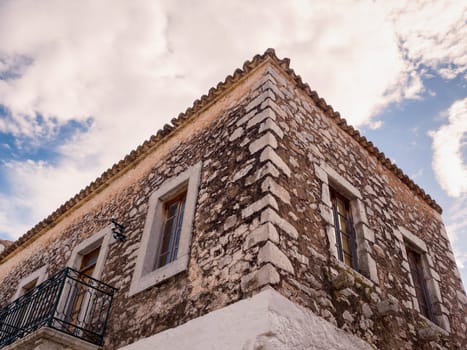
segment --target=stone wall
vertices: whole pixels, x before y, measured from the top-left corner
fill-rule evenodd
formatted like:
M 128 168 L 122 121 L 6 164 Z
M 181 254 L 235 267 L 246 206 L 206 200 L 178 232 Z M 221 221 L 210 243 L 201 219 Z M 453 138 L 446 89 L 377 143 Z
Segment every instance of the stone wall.
M 248 169 L 252 175 L 257 167 L 249 158 L 248 148 L 241 145 L 235 137 L 236 123 L 244 116 L 245 105 L 259 93 L 256 88 L 250 88 L 262 73 L 260 69 L 224 98 L 222 106 L 216 105 L 207 110 L 173 137 L 160 146 L 141 163 L 92 198 L 82 207 L 40 237 L 30 245 L 21 250 L 0 265 L 0 298 L 2 306 L 7 304 L 14 295 L 18 281 L 45 264 L 49 276 L 66 266 L 74 248 L 85 239 L 101 231 L 107 224 L 100 219 L 112 217 L 124 225 L 127 238 L 124 242 L 115 241 L 111 243 L 101 280 L 117 288 L 108 324 L 104 349 L 114 349 L 169 328 L 175 327 L 187 321 L 241 299 L 243 295 L 240 285 L 241 277 L 250 270 L 250 263 L 256 256 L 243 250 L 246 233 L 259 223 L 247 223 L 234 215 L 255 201 L 258 193 L 245 191 L 240 169 Z M 202 162 L 201 179 L 193 228 L 190 260 L 187 270 L 154 287 L 128 298 L 128 294 L 142 233 L 148 212 L 148 202 L 150 195 L 168 179 L 172 178 L 198 162 Z
M 200 350 L 211 349 L 234 350 L 306 350 L 315 349 L 326 350 L 330 349 L 339 350 L 370 350 L 374 348 L 356 336 L 348 333 L 332 325 L 306 308 L 298 306 L 274 290 L 269 288 L 252 296 L 190 321 L 176 328 L 167 330 L 124 347 L 122 350 L 184 349 Z
M 2 306 L 10 301 L 19 280 L 45 264 L 49 275 L 66 266 L 74 247 L 106 226 L 99 218 L 114 217 L 125 226 L 126 241 L 111 243 L 101 280 L 118 288 L 110 315 L 104 349 L 115 349 L 181 324 L 255 294 L 267 285 L 272 286 L 283 295 L 342 329 L 352 333 L 381 349 L 408 348 L 461 348 L 465 343 L 465 297 L 449 243 L 439 214 L 325 115 L 275 62 L 267 61 L 215 103 L 149 153 L 143 161 L 135 164 L 29 245 L 17 251 L 0 265 L 0 299 Z M 129 297 L 129 291 L 148 210 L 149 197 L 165 182 L 198 162 L 202 162 L 201 178 L 193 227 L 190 257 L 187 270 L 155 286 Z M 326 191 L 329 177 L 343 179 L 359 194 L 357 216 L 362 237 L 359 246 L 367 268 L 359 273 L 346 267 L 333 256 L 332 232 L 329 228 L 329 202 Z M 441 296 L 436 308 L 450 334 L 421 317 L 414 309 L 414 298 L 407 266 L 403 264 L 402 227 L 426 242 L 434 288 L 438 288 Z
M 339 127 L 301 90 L 284 77 L 270 70 L 268 95 L 256 113 L 261 114 L 261 107 L 270 107 L 275 132 L 267 138 L 261 138 L 270 145 L 264 149 L 274 156 L 276 166 L 267 179 L 271 185 L 263 184 L 273 196 L 263 198 L 268 208 L 260 212 L 261 220 L 265 216 L 275 217 L 279 240 L 271 239 L 262 249 L 265 256 L 272 257 L 274 268 L 268 274 L 282 294 L 302 305 L 306 306 L 329 321 L 361 337 L 381 349 L 410 348 L 466 348 L 466 299 L 451 247 L 439 213 L 418 196 L 392 172 Z M 332 252 L 335 242 L 328 188 L 330 184 L 355 196 L 353 215 L 357 225 L 357 249 L 362 268 L 358 273 L 337 260 Z M 420 241 L 425 246 L 428 274 L 426 278 L 438 326 L 419 314 L 404 247 L 404 231 L 411 240 Z

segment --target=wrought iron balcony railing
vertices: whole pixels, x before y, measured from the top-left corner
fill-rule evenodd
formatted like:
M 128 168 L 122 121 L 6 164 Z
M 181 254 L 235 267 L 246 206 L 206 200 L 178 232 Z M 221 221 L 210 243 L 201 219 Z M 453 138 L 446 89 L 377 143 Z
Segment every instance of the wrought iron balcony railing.
M 97 345 L 102 345 L 108 317 L 115 289 L 110 286 L 70 268 L 66 268 L 61 271 L 28 292 L 0 310 L 0 348 L 12 343 L 43 327 L 49 327 Z

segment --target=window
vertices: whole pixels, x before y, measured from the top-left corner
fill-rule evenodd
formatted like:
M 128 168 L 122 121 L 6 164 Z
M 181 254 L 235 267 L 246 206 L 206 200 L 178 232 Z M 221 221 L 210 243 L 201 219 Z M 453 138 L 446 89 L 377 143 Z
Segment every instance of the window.
M 136 262 L 135 270 L 129 292 L 130 297 L 187 269 L 193 224 L 202 164 L 198 163 L 180 174 L 167 180 L 150 196 L 148 213 Z
M 349 200 L 341 195 L 331 188 L 330 193 L 333 212 L 334 226 L 336 237 L 336 247 L 339 260 L 344 262 L 347 265 L 358 271 L 358 264 L 356 250 L 356 241 L 355 232 L 350 211 L 350 204 Z
M 336 260 L 358 272 L 373 282 L 378 283 L 378 277 L 376 263 L 372 256 L 372 247 L 375 240 L 374 231 L 369 227 L 361 192 L 342 176 L 324 162 L 319 165 L 315 165 L 315 173 L 317 177 L 322 183 L 321 191 L 322 195 L 319 210 L 322 218 L 325 224 L 325 231 L 329 244 L 330 253 Z
M 95 270 L 99 255 L 101 246 L 96 247 L 89 252 L 82 255 L 80 266 L 78 271 L 86 276 L 79 276 L 75 283 L 73 282 L 68 286 L 70 289 L 66 314 L 66 321 L 72 324 L 78 324 L 84 317 L 80 314 L 84 314 L 83 309 L 90 303 L 92 294 L 82 286 L 80 282 L 88 283 L 89 279 L 87 276 L 92 277 Z
M 98 247 L 94 249 L 90 252 L 83 255 L 81 261 L 81 265 L 79 271 L 80 272 L 88 276 L 92 276 L 93 273 L 96 267 L 96 265 L 101 247 L 99 245 Z
M 14 300 L 25 294 L 36 286 L 43 282 L 46 279 L 47 267 L 45 264 L 44 266 L 38 269 L 29 275 L 22 279 L 20 281 L 18 285 L 17 290 L 13 298 L 13 300 Z
M 421 255 L 417 252 L 409 247 L 406 247 L 407 256 L 411 275 L 419 307 L 420 313 L 429 319 L 433 321 L 434 320 L 431 303 L 429 297 L 428 291 L 424 274 Z
M 40 284 L 46 279 L 47 273 L 47 265 L 44 265 L 19 281 L 17 289 L 15 294 L 11 301 L 13 301 L 19 298 L 35 288 L 36 286 Z M 9 326 L 5 323 L 3 326 L 11 329 L 11 327 L 16 328 L 21 328 L 25 326 L 27 322 L 30 317 L 39 311 L 35 309 L 31 309 L 28 303 L 23 303 L 16 307 L 16 309 L 14 318 L 9 321 Z M 2 331 L 2 320 L 0 317 L 0 332 Z
M 68 264 L 68 266 L 78 271 L 96 279 L 100 279 L 104 267 L 110 244 L 113 240 L 112 236 L 111 225 L 86 239 L 74 248 Z
M 394 234 L 399 243 L 402 255 L 401 268 L 407 275 L 409 280 L 405 287 L 408 297 L 407 302 L 411 303 L 414 309 L 427 319 L 449 332 L 450 326 L 448 308 L 444 305 L 439 286 L 441 276 L 436 271 L 427 245 L 422 239 L 403 227 L 398 227 L 398 229 L 394 230 Z
M 89 277 L 96 279 L 100 279 L 105 265 L 105 261 L 108 253 L 111 242 L 113 242 L 111 226 L 110 225 L 97 233 L 84 240 L 73 249 L 68 266 L 83 274 L 74 279 L 68 279 L 63 287 L 66 291 L 62 294 L 67 297 L 62 299 L 57 310 L 62 310 L 64 319 L 69 323 L 69 330 L 78 333 L 81 331 L 75 329 L 75 325 L 82 327 L 87 327 L 92 320 L 88 318 L 94 311 L 93 303 L 97 300 L 95 291 L 85 288 L 85 284 L 92 283 Z
M 183 221 L 183 217 L 186 199 L 186 191 L 184 193 L 171 200 L 164 204 L 164 222 L 162 230 L 163 234 L 161 238 L 160 250 L 158 254 L 158 258 L 156 260 L 155 269 L 162 267 L 175 260 L 176 260 L 179 244 L 181 230 Z

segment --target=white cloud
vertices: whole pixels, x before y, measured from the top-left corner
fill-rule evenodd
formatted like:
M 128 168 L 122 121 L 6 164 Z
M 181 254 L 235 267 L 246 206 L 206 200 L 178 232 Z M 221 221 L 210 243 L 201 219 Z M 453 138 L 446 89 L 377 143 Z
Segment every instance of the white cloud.
M 464 163 L 462 149 L 467 146 L 465 135 L 467 135 L 467 97 L 453 103 L 447 112 L 448 118 L 448 124 L 444 124 L 437 130 L 429 133 L 432 138 L 433 158 L 432 166 L 438 180 L 442 188 L 446 191 L 448 195 L 456 197 L 463 193 L 467 193 L 467 164 Z
M 71 120 L 85 121 L 92 116 L 93 124 L 86 132 L 77 134 L 58 147 L 59 159 L 55 164 L 36 162 L 16 162 L 4 173 L 11 186 L 11 193 L 0 195 L 0 209 L 7 211 L 0 220 L 0 230 L 16 237 L 24 232 L 24 225 L 32 225 L 78 191 L 87 183 L 175 116 L 246 60 L 269 47 L 275 47 L 279 56 L 291 56 L 293 68 L 352 124 L 379 127 L 381 122 L 372 120 L 376 113 L 392 102 L 420 97 L 425 88 L 416 70 L 421 62 L 441 71 L 444 76 L 452 76 L 454 69 L 462 71 L 464 53 L 462 46 L 453 42 L 465 30 L 459 27 L 459 14 L 454 1 L 446 11 L 457 15 L 442 14 L 440 24 L 432 25 L 433 11 L 439 11 L 438 5 L 387 5 L 370 1 L 293 1 L 265 0 L 228 2 L 212 0 L 195 2 L 177 1 L 121 0 L 65 2 L 60 0 L 15 0 L 0 2 L 0 78 L 0 103 L 9 108 L 9 116 L 0 119 L 0 131 L 13 133 L 19 142 L 33 144 L 55 137 L 60 126 Z M 429 27 L 430 37 L 445 36 L 451 47 L 434 40 L 416 40 L 425 29 L 424 24 Z M 25 213 L 20 219 L 14 213 Z M 60 195 L 50 192 L 55 187 Z M 22 227 L 15 226 L 20 220 Z
M 376 121 L 370 121 L 368 124 L 369 128 L 373 130 L 379 129 L 383 125 L 383 121 L 379 120 L 374 120 Z
M 444 215 L 446 218 L 446 230 L 451 241 L 458 266 L 464 276 L 464 286 L 467 282 L 465 275 L 467 272 L 467 240 L 466 242 L 467 234 L 467 193 L 457 198 L 450 207 L 449 207 Z
M 395 30 L 402 47 L 408 59 L 415 64 L 429 66 L 447 79 L 451 79 L 460 74 L 467 71 L 467 47 L 464 42 L 467 35 L 467 8 L 462 1 L 454 0 L 434 1 L 418 0 L 410 1 L 392 1 L 384 3 L 395 26 Z
M 413 173 L 410 177 L 413 179 L 419 178 L 423 176 L 424 172 L 423 168 L 418 169 L 415 173 Z
M 46 217 L 61 204 L 70 198 L 70 189 L 76 190 L 84 187 L 88 184 L 90 179 L 96 176 L 96 168 L 87 166 L 83 168 L 73 162 L 65 160 L 56 165 L 51 165 L 41 161 L 26 160 L 28 161 L 12 161 L 4 164 L 8 178 L 10 179 L 9 188 L 12 194 L 6 194 L 0 193 L 0 232 L 6 232 L 16 239 L 18 234 L 25 233 L 31 226 L 31 219 L 38 221 Z

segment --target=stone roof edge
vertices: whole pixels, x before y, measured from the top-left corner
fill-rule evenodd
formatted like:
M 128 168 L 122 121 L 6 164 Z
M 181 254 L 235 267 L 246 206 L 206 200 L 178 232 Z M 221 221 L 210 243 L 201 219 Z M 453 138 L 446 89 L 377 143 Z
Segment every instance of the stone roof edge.
M 256 55 L 250 60 L 244 62 L 242 69 L 238 68 L 230 75 L 209 90 L 207 95 L 203 95 L 194 101 L 192 106 L 171 120 L 170 124 L 166 124 L 146 141 L 128 154 L 121 160 L 105 171 L 95 180 L 62 205 L 46 218 L 42 220 L 18 239 L 8 246 L 0 255 L 0 263 L 9 255 L 19 247 L 39 235 L 41 231 L 56 224 L 61 218 L 65 214 L 74 207 L 78 207 L 87 197 L 103 189 L 110 180 L 123 174 L 130 166 L 134 165 L 159 144 L 168 138 L 176 130 L 197 114 L 211 105 L 222 95 L 229 91 L 241 80 L 267 60 L 270 59 L 288 75 L 289 75 L 299 88 L 303 90 L 325 113 L 329 117 L 335 121 L 337 125 L 358 142 L 371 154 L 375 155 L 378 160 L 391 171 L 404 183 L 438 212 L 442 213 L 441 207 L 427 194 L 385 156 L 382 152 L 350 125 L 322 98 L 320 98 L 316 91 L 312 90 L 308 84 L 303 82 L 301 77 L 291 68 L 289 58 L 279 59 L 276 55 L 274 49 L 269 48 L 261 55 Z

